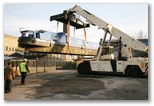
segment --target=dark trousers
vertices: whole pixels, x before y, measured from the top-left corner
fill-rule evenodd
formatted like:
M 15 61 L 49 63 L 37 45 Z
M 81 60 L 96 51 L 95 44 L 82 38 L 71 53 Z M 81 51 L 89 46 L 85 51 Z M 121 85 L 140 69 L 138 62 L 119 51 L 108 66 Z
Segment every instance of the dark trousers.
M 21 84 L 25 84 L 25 81 L 27 73 L 25 72 L 21 72 Z
M 11 91 L 12 87 L 12 80 L 5 80 L 5 91 L 6 93 Z

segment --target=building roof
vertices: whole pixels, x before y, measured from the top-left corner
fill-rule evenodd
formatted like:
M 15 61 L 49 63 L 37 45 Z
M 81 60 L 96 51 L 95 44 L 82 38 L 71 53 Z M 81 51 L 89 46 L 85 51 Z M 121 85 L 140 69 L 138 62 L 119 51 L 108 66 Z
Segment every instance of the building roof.
M 14 57 L 4 56 L 4 60 L 7 60 L 18 59 L 18 57 Z
M 9 55 L 9 57 L 20 57 L 24 56 L 24 52 L 20 52 L 19 51 L 15 52 Z
M 4 56 L 4 60 L 8 60 L 17 59 L 23 59 L 24 57 L 24 52 L 16 52 L 12 53 L 12 54 L 8 56 Z

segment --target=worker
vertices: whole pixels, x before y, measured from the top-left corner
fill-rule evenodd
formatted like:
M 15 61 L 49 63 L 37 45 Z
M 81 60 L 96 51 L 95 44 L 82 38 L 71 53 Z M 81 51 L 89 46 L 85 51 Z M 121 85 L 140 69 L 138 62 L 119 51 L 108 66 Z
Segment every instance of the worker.
M 21 75 L 21 84 L 25 84 L 25 80 L 27 75 L 27 70 L 30 74 L 30 72 L 27 65 L 27 60 L 26 57 L 23 61 L 23 62 L 20 63 L 19 68 Z
M 99 46 L 101 46 L 102 42 L 102 37 L 99 42 Z
M 4 73 L 5 87 L 5 93 L 7 93 L 11 92 L 12 86 L 12 81 L 15 77 L 14 68 L 13 70 L 12 63 L 10 62 L 8 62 L 6 67 L 4 69 Z

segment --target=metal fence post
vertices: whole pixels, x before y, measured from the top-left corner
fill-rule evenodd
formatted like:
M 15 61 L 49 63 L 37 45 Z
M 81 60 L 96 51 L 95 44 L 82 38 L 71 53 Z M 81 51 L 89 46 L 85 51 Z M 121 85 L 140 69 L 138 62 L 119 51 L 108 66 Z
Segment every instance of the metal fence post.
M 36 58 L 36 74 L 38 71 L 38 66 L 37 68 L 38 62 L 38 58 Z
M 45 71 L 45 58 L 44 60 L 44 73 Z

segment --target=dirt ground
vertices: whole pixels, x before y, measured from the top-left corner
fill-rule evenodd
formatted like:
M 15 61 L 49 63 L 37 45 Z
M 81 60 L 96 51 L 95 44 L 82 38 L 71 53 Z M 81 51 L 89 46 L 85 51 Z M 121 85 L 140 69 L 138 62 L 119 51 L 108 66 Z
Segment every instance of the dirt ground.
M 32 74 L 27 76 L 25 85 L 21 85 L 20 82 L 20 76 L 13 80 L 13 85 L 12 92 L 10 93 L 4 93 L 4 100 L 148 100 L 148 78 L 136 78 L 120 76 L 97 75 L 89 76 L 84 77 L 77 74 L 76 70 L 57 70 L 53 71 L 49 71 L 44 73 Z

